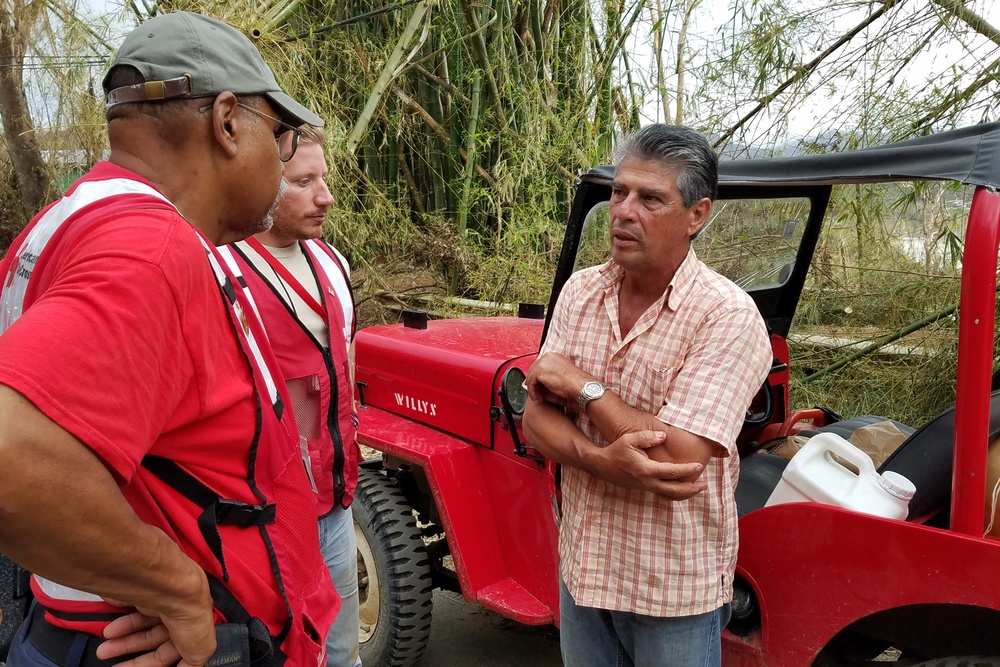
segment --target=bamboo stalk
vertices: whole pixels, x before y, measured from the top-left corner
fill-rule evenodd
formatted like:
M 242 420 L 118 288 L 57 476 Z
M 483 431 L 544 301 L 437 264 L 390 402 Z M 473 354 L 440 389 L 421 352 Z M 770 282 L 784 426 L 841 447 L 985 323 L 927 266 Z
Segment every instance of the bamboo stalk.
M 461 168 L 461 159 L 458 152 L 458 148 L 461 144 L 461 115 L 459 107 L 455 104 L 450 91 L 444 87 L 439 87 L 442 97 L 443 124 L 449 129 L 449 141 L 447 145 L 447 153 L 445 182 L 448 186 L 448 212 L 456 211 L 459 197 L 457 190 L 459 186 L 457 175 Z M 453 49 L 448 52 L 441 52 L 438 63 L 438 71 L 444 80 L 448 80 L 450 75 L 449 58 L 456 58 L 456 64 L 460 66 L 460 49 Z
M 951 92 L 939 103 L 933 107 L 923 116 L 912 123 L 911 127 L 917 130 L 922 129 L 927 125 L 937 120 L 944 114 L 953 109 L 958 102 L 969 98 L 983 88 L 995 83 L 1000 65 L 1000 60 L 996 60 L 983 68 L 970 85 L 961 91 Z
M 623 51 L 622 56 L 626 78 L 626 84 L 628 92 L 628 99 L 619 87 L 615 89 L 617 101 L 619 107 L 618 114 L 620 127 L 626 133 L 631 133 L 639 128 L 639 111 L 642 102 L 637 102 L 635 96 L 635 87 L 632 72 L 631 62 L 627 53 Z
M 666 19 L 663 4 L 665 0 L 652 0 L 650 7 L 650 16 L 653 45 L 654 69 L 658 97 L 664 122 L 670 117 L 669 106 L 669 96 L 667 95 L 666 74 L 664 63 L 664 53 L 666 29 Z
M 136 4 L 135 0 L 127 0 L 126 7 L 131 9 L 137 20 L 142 20 L 146 15 L 141 12 L 140 11 L 137 4 Z
M 429 171 L 429 179 L 433 196 L 433 210 L 450 213 L 448 190 L 449 186 L 446 161 L 451 141 L 450 136 L 446 138 L 432 137 L 426 144 L 427 154 L 427 164 L 431 167 Z M 420 104 L 437 123 L 445 126 L 442 110 L 441 100 L 438 89 L 427 84 L 426 79 L 417 79 L 417 90 L 421 99 Z M 424 43 L 425 51 L 429 48 L 430 44 Z
M 392 311 L 401 312 L 405 310 L 409 310 L 411 307 L 405 304 L 401 304 L 391 300 L 393 298 L 391 294 L 386 294 L 383 298 L 381 305 L 385 308 Z M 456 317 L 456 313 L 451 313 L 439 310 L 421 309 L 421 312 L 425 313 L 430 317 L 437 319 L 447 319 Z
M 687 37 L 692 14 L 702 0 L 687 0 L 682 25 L 678 36 L 676 66 L 677 88 L 675 97 L 676 107 L 676 113 L 673 124 L 681 125 L 683 120 L 684 96 L 684 90 L 686 67 L 685 50 L 686 52 Z
M 414 205 L 420 214 L 427 214 L 427 209 L 422 200 L 422 197 L 407 163 L 402 147 L 402 143 L 397 143 L 397 157 L 399 166 L 405 181 L 413 199 Z
M 467 105 L 471 105 L 471 99 L 465 95 L 462 91 L 447 80 L 434 74 L 419 64 L 415 64 L 413 67 L 414 70 L 429 81 L 439 86 L 453 96 L 457 98 Z
M 543 38 L 542 25 L 542 13 L 543 9 L 541 5 L 544 0 L 529 0 L 527 9 L 531 33 L 534 44 L 534 51 L 537 81 L 544 82 L 545 78 L 545 63 L 544 52 L 545 42 Z
M 454 108 L 453 98 L 455 87 L 450 82 L 449 52 L 441 52 L 438 58 L 438 65 L 437 70 L 439 74 L 436 78 L 446 85 L 439 85 L 442 96 L 442 108 L 443 118 L 451 118 Z
M 601 82 L 600 91 L 596 104 L 596 111 L 594 116 L 598 131 L 598 145 L 599 155 L 603 157 L 610 154 L 615 136 L 615 127 L 612 121 L 611 78 L 610 75 Z
M 265 12 L 263 24 L 264 28 L 268 30 L 272 30 L 277 27 L 284 24 L 287 20 L 299 7 L 304 0 L 284 0 L 275 3 Z
M 413 302 L 429 304 L 440 304 L 450 306 L 513 313 L 517 311 L 517 305 L 509 303 L 479 300 L 449 296 L 441 296 L 430 294 L 416 294 L 410 295 L 387 292 L 381 292 L 376 295 L 380 298 L 388 298 L 398 302 Z
M 110 52 L 115 50 L 115 47 L 109 43 L 100 35 L 86 22 L 78 18 L 76 14 L 66 12 L 65 7 L 57 3 L 46 3 L 46 7 L 52 11 L 64 24 L 71 24 L 87 33 L 90 38 L 103 48 Z M 134 11 L 138 12 L 133 3 Z M 149 17 L 156 14 L 150 13 Z M 155 4 L 152 11 L 155 12 Z M 147 5 L 147 11 L 149 11 L 149 6 Z
M 486 47 L 485 40 L 475 8 L 469 0 L 463 0 L 466 16 L 469 23 L 473 28 L 474 36 L 472 40 L 473 50 L 479 66 L 485 74 L 488 89 L 493 107 L 501 126 L 507 126 L 508 122 L 504 106 L 504 102 L 500 95 L 496 80 L 493 74 L 493 68 Z
M 548 42 L 544 43 L 549 56 L 555 52 L 555 48 L 562 36 L 560 28 L 559 17 L 562 12 L 570 11 L 564 6 L 565 0 L 540 0 L 542 7 L 542 27 L 543 33 L 549 36 Z
M 539 45 L 540 75 L 538 83 L 543 101 L 549 108 L 555 108 L 558 95 L 556 87 L 554 71 L 555 67 L 553 60 L 562 40 L 561 24 L 555 11 L 555 1 L 545 2 L 542 20 L 542 27 L 543 35 L 548 35 L 548 40 Z
M 968 8 L 962 0 L 930 0 L 932 2 L 964 22 L 980 34 L 994 42 L 995 44 L 1000 45 L 1000 31 L 984 18 Z
M 445 89 L 457 99 L 467 106 L 472 106 L 472 100 L 468 97 L 459 89 L 449 82 L 435 75 L 419 65 L 415 65 L 414 70 L 433 83 Z M 528 141 L 524 136 L 509 126 L 505 126 L 501 131 L 505 134 L 516 140 L 522 145 L 527 145 Z M 577 177 L 563 165 L 557 164 L 555 167 L 558 173 L 564 177 L 570 183 L 575 182 Z
M 382 181 L 380 166 L 378 158 L 380 153 L 374 145 L 374 137 L 370 134 L 364 141 L 362 145 L 362 150 L 364 158 L 365 170 L 369 177 L 374 182 L 378 183 Z
M 418 30 L 422 26 L 429 9 L 431 0 L 422 0 L 415 8 L 405 28 L 374 86 L 358 119 L 347 140 L 347 149 L 349 153 L 354 154 L 362 136 L 365 134 L 383 94 L 397 74 L 399 66 L 403 60 L 405 51 L 413 40 Z
M 958 308 L 957 304 L 932 314 L 912 324 L 902 328 L 884 337 L 879 339 L 848 356 L 802 379 L 802 384 L 808 384 L 813 383 L 818 379 L 839 369 L 854 361 L 870 354 L 887 345 L 931 324 L 956 312 Z
M 501 62 L 509 63 L 510 73 L 508 86 L 510 90 L 526 92 L 525 76 L 522 71 L 520 55 L 517 48 L 517 38 L 513 18 L 512 0 L 497 0 L 500 4 L 500 26 L 501 36 L 499 41 L 501 49 Z M 511 127 L 520 127 L 525 104 L 523 100 L 513 104 Z
M 470 204 L 471 183 L 474 169 L 476 165 L 476 138 L 481 108 L 480 101 L 481 97 L 482 77 L 481 72 L 477 71 L 473 82 L 472 97 L 473 103 L 467 133 L 466 153 L 467 157 L 463 182 L 463 188 L 459 204 L 459 213 L 457 231 L 460 241 L 465 238 Z M 452 269 L 451 296 L 457 296 L 459 273 L 455 265 Z
M 587 107 L 593 102 L 600 89 L 609 84 L 614 63 L 618 56 L 640 15 L 644 4 L 640 2 L 624 26 L 616 25 L 617 38 L 601 54 L 599 65 L 600 74 L 604 78 L 600 82 L 600 86 L 594 86 L 591 93 L 588 97 Z M 576 122 L 581 120 L 577 117 Z
M 395 91 L 397 96 L 408 106 L 420 115 L 429 128 L 441 138 L 447 140 L 449 136 L 448 132 L 435 121 L 426 110 L 418 102 L 407 95 L 396 87 Z M 491 187 L 496 185 L 495 179 L 480 166 L 476 164 L 475 169 L 476 173 Z M 463 160 L 468 162 L 468 157 L 465 150 L 460 148 L 459 153 Z
M 386 165 L 385 172 L 385 178 L 389 191 L 391 197 L 396 201 L 399 191 L 398 185 L 399 175 L 399 166 L 398 162 L 400 153 L 399 146 L 399 137 L 387 124 L 385 140 L 387 146 L 384 152 Z M 396 100 L 393 96 L 386 100 L 386 110 L 388 118 L 396 118 Z

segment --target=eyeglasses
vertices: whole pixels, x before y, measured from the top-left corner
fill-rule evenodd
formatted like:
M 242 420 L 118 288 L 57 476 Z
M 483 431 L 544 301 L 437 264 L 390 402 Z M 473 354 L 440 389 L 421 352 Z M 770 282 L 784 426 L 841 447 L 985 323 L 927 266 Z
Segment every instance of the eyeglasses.
M 300 134 L 299 128 L 294 127 L 280 120 L 242 103 L 237 102 L 237 106 L 254 114 L 279 124 L 279 126 L 274 133 L 274 137 L 278 147 L 279 159 L 282 162 L 287 162 L 294 156 L 299 142 Z

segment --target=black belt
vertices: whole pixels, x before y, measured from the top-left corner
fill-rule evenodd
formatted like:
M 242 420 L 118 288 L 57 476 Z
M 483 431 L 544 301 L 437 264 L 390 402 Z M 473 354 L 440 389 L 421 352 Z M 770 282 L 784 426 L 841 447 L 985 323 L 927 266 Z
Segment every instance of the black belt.
M 140 654 L 119 657 L 112 660 L 104 660 L 96 658 L 96 648 L 106 640 L 102 637 L 56 627 L 44 619 L 45 609 L 36 602 L 32 607 L 29 617 L 29 626 L 26 637 L 38 652 L 53 663 L 66 667 L 109 667 Z M 87 637 L 80 661 L 72 665 L 68 664 L 73 652 L 74 643 L 80 635 Z

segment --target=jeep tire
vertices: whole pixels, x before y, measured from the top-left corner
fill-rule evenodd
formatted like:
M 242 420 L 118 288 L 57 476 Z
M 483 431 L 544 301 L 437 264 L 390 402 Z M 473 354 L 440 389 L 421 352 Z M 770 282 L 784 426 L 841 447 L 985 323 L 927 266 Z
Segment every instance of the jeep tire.
M 423 654 L 430 632 L 432 604 L 432 587 L 429 563 L 422 537 L 413 512 L 395 481 L 379 471 L 361 469 L 352 507 L 358 550 L 360 624 L 359 633 L 361 660 L 366 667 L 404 667 L 416 664 Z

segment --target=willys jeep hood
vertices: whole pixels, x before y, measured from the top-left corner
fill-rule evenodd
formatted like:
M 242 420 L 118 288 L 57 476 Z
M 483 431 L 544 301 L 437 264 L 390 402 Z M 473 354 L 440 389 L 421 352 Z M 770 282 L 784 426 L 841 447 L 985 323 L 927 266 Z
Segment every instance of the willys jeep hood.
M 499 375 L 511 360 L 527 356 L 533 358 L 541 344 L 542 320 L 511 317 L 477 318 L 429 320 L 425 328 L 391 325 L 362 329 L 356 335 L 357 381 L 363 403 L 418 421 L 468 440 L 489 446 L 492 424 L 489 417 L 489 407 L 498 403 L 492 394 Z M 522 366 L 528 368 L 529 358 Z

